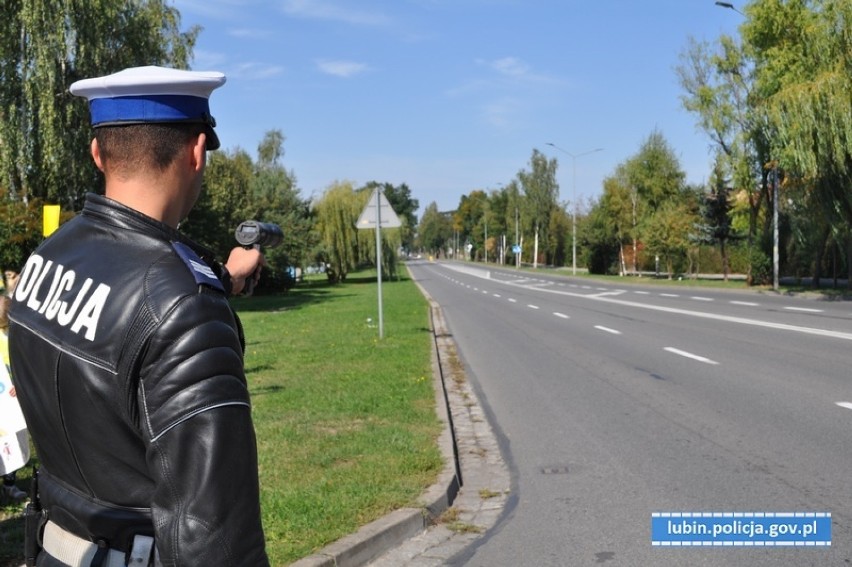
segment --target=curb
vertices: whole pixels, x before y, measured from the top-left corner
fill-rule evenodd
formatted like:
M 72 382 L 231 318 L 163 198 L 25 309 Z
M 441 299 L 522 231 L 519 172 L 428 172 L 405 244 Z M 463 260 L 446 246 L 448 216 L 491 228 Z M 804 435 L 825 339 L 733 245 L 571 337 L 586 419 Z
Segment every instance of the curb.
M 435 523 L 436 519 L 450 507 L 458 494 L 462 483 L 461 471 L 453 423 L 443 370 L 446 363 L 443 342 L 449 340 L 440 308 L 425 291 L 417 284 L 430 306 L 430 319 L 433 337 L 432 362 L 437 415 L 445 426 L 438 438 L 438 446 L 445 464 L 436 483 L 426 490 L 417 501 L 421 508 L 405 508 L 399 509 L 362 527 L 357 531 L 332 543 L 313 554 L 292 563 L 290 567 L 360 567 L 422 532 Z

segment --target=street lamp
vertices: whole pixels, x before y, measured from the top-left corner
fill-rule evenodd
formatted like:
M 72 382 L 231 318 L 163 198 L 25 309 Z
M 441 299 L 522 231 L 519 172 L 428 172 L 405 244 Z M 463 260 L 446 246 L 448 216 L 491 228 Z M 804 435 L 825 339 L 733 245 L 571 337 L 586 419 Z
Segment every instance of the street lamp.
M 715 5 L 725 8 L 730 9 L 740 14 L 741 15 L 746 16 L 736 8 L 733 4 L 728 2 L 717 1 L 716 0 Z
M 598 148 L 581 153 L 576 155 L 552 143 L 548 142 L 546 144 L 569 155 L 572 159 L 572 200 L 573 204 L 572 219 L 572 274 L 576 276 L 576 214 L 577 210 L 576 193 L 576 158 L 604 150 L 602 148 Z

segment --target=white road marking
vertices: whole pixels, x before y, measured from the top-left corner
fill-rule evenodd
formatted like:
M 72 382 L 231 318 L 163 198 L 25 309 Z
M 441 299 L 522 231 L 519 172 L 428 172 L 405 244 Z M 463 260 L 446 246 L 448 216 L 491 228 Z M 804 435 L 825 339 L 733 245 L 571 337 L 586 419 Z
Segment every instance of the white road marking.
M 680 296 L 678 294 L 664 293 L 660 293 L 660 296 L 665 297 L 671 297 L 676 298 Z
M 535 305 L 529 304 L 526 306 L 532 309 L 536 310 L 540 309 L 540 307 Z
M 634 293 L 641 295 L 650 295 L 650 292 L 646 291 L 635 291 Z
M 697 296 L 692 296 L 691 299 L 694 300 L 698 301 L 711 302 L 715 300 L 712 298 Z
M 517 301 L 517 300 L 513 298 L 509 298 L 508 301 L 514 303 L 518 302 Z
M 813 313 L 821 313 L 824 311 L 821 309 L 810 308 L 792 307 L 784 307 L 785 310 Z
M 492 295 L 496 298 L 500 298 L 501 296 L 500 294 L 496 294 L 496 293 Z
M 559 318 L 568 319 L 571 317 L 563 313 L 557 312 L 553 312 L 553 315 L 559 317 Z
M 718 362 L 712 360 L 707 358 L 684 351 L 671 347 L 665 347 L 664 350 L 671 353 L 688 358 L 701 362 L 713 365 L 718 365 Z
M 836 402 L 836 405 L 848 409 L 852 409 L 852 402 Z
M 558 290 L 554 288 L 536 288 L 543 293 L 551 293 L 595 301 L 610 303 L 625 306 L 698 318 L 787 331 L 852 341 L 852 333 L 812 327 L 807 327 L 782 323 L 777 323 L 749 318 L 732 316 L 645 303 L 635 302 L 612 297 L 597 297 L 593 295 Z M 503 285 L 518 287 L 524 287 L 512 282 L 500 281 Z M 490 277 L 489 273 L 478 277 Z M 577 287 L 570 283 L 571 287 Z
M 598 325 L 597 324 L 594 328 L 599 330 L 613 334 L 618 335 L 622 334 L 620 331 L 606 327 Z
M 746 306 L 750 306 L 754 307 L 759 305 L 760 304 L 754 302 L 738 301 L 730 301 L 731 304 L 735 305 Z

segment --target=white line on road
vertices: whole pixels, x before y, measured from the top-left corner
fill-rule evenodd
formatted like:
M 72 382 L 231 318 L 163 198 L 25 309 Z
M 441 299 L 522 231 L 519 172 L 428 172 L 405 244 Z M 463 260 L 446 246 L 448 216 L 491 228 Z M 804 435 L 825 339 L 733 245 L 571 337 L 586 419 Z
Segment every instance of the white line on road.
M 650 295 L 650 292 L 646 291 L 635 291 L 634 293 L 641 295 Z
M 535 305 L 529 304 L 528 303 L 527 307 L 537 310 L 541 308 L 540 307 Z
M 697 296 L 692 296 L 691 299 L 694 300 L 698 301 L 711 302 L 715 300 L 713 298 Z
M 738 301 L 730 301 L 730 304 L 735 305 L 746 306 L 750 306 L 754 307 L 759 305 L 760 304 L 754 302 Z
M 622 334 L 620 331 L 606 327 L 598 325 L 597 324 L 594 328 L 599 330 L 613 334 L 618 335 Z
M 824 311 L 821 309 L 808 308 L 794 307 L 784 307 L 785 310 L 814 313 L 821 313 Z
M 852 409 L 852 402 L 836 402 L 836 405 L 848 409 Z
M 568 319 L 571 317 L 563 313 L 557 312 L 553 312 L 553 315 L 559 317 L 559 318 Z
M 740 317 L 673 307 L 636 302 L 608 296 L 600 297 L 567 291 L 562 291 L 552 288 L 536 288 L 543 293 L 553 293 L 593 301 L 597 301 L 636 308 L 681 315 L 703 319 L 712 320 L 807 334 L 816 336 L 829 337 L 842 340 L 852 341 L 852 333 L 812 327 L 806 327 L 782 323 L 775 323 L 758 319 Z M 507 282 L 499 282 L 509 286 L 522 287 L 515 283 Z M 568 284 L 572 287 L 578 287 L 574 284 Z
M 499 294 L 495 294 L 497 293 L 493 294 L 494 297 L 499 298 L 502 296 Z
M 514 303 L 518 302 L 517 301 L 517 300 L 513 298 L 509 298 L 508 301 Z
M 675 298 L 680 296 L 677 294 L 664 293 L 660 293 L 660 296 L 665 297 L 671 297 Z
M 713 365 L 717 365 L 719 363 L 707 358 L 684 351 L 671 347 L 665 347 L 664 350 L 671 353 L 705 363 Z

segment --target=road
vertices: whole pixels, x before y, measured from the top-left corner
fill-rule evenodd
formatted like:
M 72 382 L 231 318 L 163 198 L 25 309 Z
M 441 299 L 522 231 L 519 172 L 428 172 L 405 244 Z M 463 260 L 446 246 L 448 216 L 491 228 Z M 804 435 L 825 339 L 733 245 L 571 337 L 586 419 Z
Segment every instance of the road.
M 512 494 L 503 519 L 478 542 L 453 559 L 452 564 L 477 566 L 554 565 L 666 566 L 671 565 L 847 565 L 852 563 L 852 389 L 852 302 L 816 300 L 746 292 L 674 289 L 656 286 L 594 284 L 587 280 L 538 275 L 493 266 L 422 262 L 411 265 L 412 274 L 441 307 L 512 472 Z M 830 547 L 663 547 L 651 545 L 651 514 L 662 512 L 812 512 L 832 514 Z

